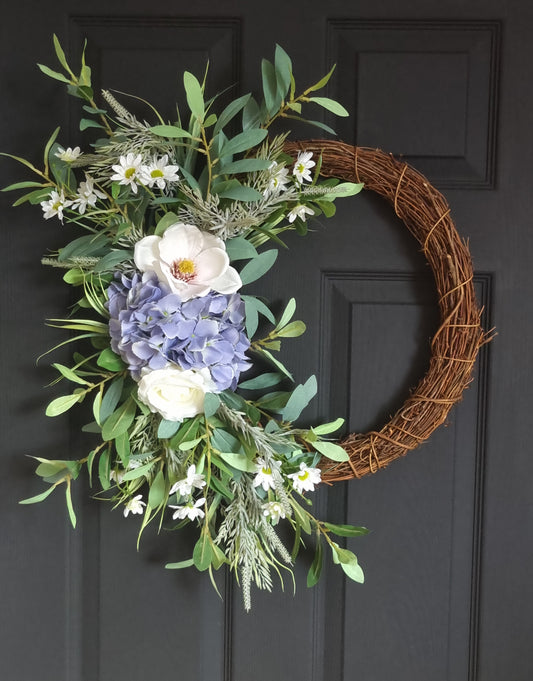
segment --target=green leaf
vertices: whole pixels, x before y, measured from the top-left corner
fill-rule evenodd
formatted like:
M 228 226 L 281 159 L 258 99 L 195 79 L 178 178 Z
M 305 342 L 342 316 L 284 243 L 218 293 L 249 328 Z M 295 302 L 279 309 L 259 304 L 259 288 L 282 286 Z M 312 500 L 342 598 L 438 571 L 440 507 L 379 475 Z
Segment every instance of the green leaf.
M 248 315 L 251 308 L 254 307 L 258 312 L 269 320 L 273 324 L 275 324 L 275 319 L 273 314 L 270 310 L 261 300 L 254 296 L 244 295 L 241 294 L 241 298 L 244 300 L 246 308 L 246 315 Z
M 130 458 L 130 445 L 129 436 L 127 432 L 125 432 L 115 438 L 115 448 L 124 468 L 128 466 Z
M 122 359 L 115 353 L 109 348 L 105 348 L 100 354 L 97 359 L 97 365 L 109 371 L 116 372 L 121 371 L 125 369 L 125 365 Z
M 128 250 L 120 250 L 114 249 L 109 252 L 94 265 L 93 272 L 96 273 L 100 273 L 108 271 L 113 271 L 116 269 L 116 265 L 132 259 L 132 252 Z
M 192 136 L 189 132 L 183 129 L 176 126 L 168 125 L 158 125 L 150 127 L 150 131 L 156 135 L 173 139 L 176 138 L 191 138 Z
M 363 536 L 368 534 L 369 530 L 362 527 L 358 527 L 350 525 L 341 525 L 325 522 L 321 523 L 334 534 L 338 536 L 346 537 L 350 537 Z
M 158 221 L 155 231 L 155 235 L 161 237 L 168 228 L 172 225 L 180 221 L 178 215 L 172 212 L 168 212 Z
M 243 132 L 228 140 L 223 146 L 220 153 L 220 157 L 228 156 L 243 152 L 258 145 L 264 140 L 268 133 L 269 132 L 265 129 L 254 128 Z
M 310 97 L 309 101 L 315 103 L 338 116 L 344 117 L 349 116 L 349 113 L 341 104 L 334 100 L 328 98 L 322 97 Z
M 262 59 L 261 65 L 263 93 L 267 111 L 269 116 L 273 116 L 279 109 L 282 97 L 278 93 L 278 87 L 275 68 L 268 60 Z
M 242 96 L 228 104 L 225 109 L 221 112 L 213 131 L 213 135 L 215 135 L 220 131 L 243 109 L 250 99 L 251 96 L 250 93 Z
M 165 501 L 166 481 L 164 473 L 161 469 L 151 483 L 148 498 L 148 505 L 153 509 L 157 508 Z
M 309 87 L 305 92 L 305 95 L 312 91 L 316 91 L 323 88 L 327 84 L 331 77 L 336 67 L 334 64 L 330 71 L 321 79 L 315 84 Z
M 296 308 L 296 302 L 295 298 L 291 298 L 287 304 L 283 313 L 275 329 L 279 329 L 287 325 L 294 315 Z
M 253 202 L 261 200 L 264 196 L 259 191 L 251 187 L 237 184 L 217 192 L 215 187 L 212 191 L 217 194 L 219 197 L 238 201 L 249 202 Z
M 48 172 L 49 162 L 49 157 L 50 151 L 60 131 L 60 127 L 57 127 L 54 131 L 51 136 L 47 142 L 44 151 L 44 155 L 43 153 L 44 158 L 43 163 L 44 161 L 45 174 L 49 173 Z
M 102 439 L 108 441 L 113 439 L 125 432 L 126 432 L 133 422 L 137 408 L 135 401 L 130 397 L 103 422 L 102 431 Z
M 7 186 L 1 189 L 2 193 L 3 192 L 11 191 L 20 189 L 36 187 L 43 187 L 43 184 L 38 182 L 32 181 L 25 181 L 21 182 L 18 182 Z
M 337 418 L 335 421 L 319 425 L 312 428 L 313 432 L 318 435 L 323 435 L 331 433 L 337 430 L 343 425 L 345 420 L 342 418 Z
M 96 121 L 92 119 L 85 119 L 85 118 L 80 120 L 79 128 L 81 132 L 82 131 L 91 128 L 105 129 L 103 125 Z
M 302 121 L 327 132 L 331 134 L 336 136 L 337 133 L 329 126 L 319 121 L 317 121 L 306 119 L 301 119 Z
M 347 576 L 354 581 L 358 583 L 364 583 L 364 573 L 362 569 L 358 563 L 347 563 L 341 562 L 341 567 Z
M 313 562 L 308 572 L 307 579 L 307 586 L 312 587 L 319 581 L 322 569 L 323 561 L 323 548 L 322 543 L 319 538 L 317 542 L 316 550 Z
M 204 401 L 204 413 L 206 418 L 212 417 L 216 413 L 220 406 L 220 398 L 217 394 L 211 393 L 206 393 Z
M 239 388 L 250 390 L 257 390 L 271 387 L 280 383 L 285 377 L 275 372 L 262 374 L 252 379 L 250 379 L 239 384 Z
M 231 261 L 234 261 L 253 258 L 258 255 L 257 251 L 253 245 L 248 240 L 243 237 L 235 237 L 226 241 L 226 251 Z
M 110 474 L 110 449 L 108 448 L 101 453 L 98 464 L 98 473 L 101 486 L 103 490 L 107 490 L 111 487 Z
M 124 474 L 123 479 L 125 481 L 134 480 L 144 476 L 152 469 L 156 462 L 157 461 L 153 460 L 136 468 L 129 470 Z
M 173 421 L 162 419 L 159 424 L 157 434 L 158 439 L 170 439 L 176 434 L 179 429 L 181 425 L 181 421 Z
M 295 518 L 298 524 L 306 534 L 310 535 L 312 530 L 308 514 L 306 512 L 295 500 L 291 498 L 290 502 L 293 509 Z
M 76 526 L 76 515 L 73 507 L 71 493 L 71 486 L 69 482 L 67 482 L 65 493 L 66 495 L 66 503 L 69 516 L 73 528 L 77 527 Z
M 331 460 L 338 462 L 344 462 L 349 460 L 349 456 L 347 452 L 340 446 L 334 443 L 321 441 L 317 441 L 313 443 L 313 447 L 321 454 Z
M 204 99 L 201 85 L 195 76 L 186 70 L 183 75 L 183 79 L 188 105 L 191 112 L 199 121 L 202 121 L 204 117 L 205 111 Z
M 179 444 L 178 449 L 181 451 L 188 451 L 192 449 L 198 445 L 202 440 L 203 439 L 201 436 L 200 438 L 196 438 L 192 440 L 184 441 Z
M 305 333 L 306 329 L 305 322 L 297 320 L 290 323 L 286 326 L 278 331 L 277 331 L 276 335 L 280 337 L 298 337 Z
M 203 531 L 193 550 L 193 559 L 195 567 L 200 571 L 205 571 L 210 567 L 213 555 L 211 546 L 211 542 L 209 534 Z
M 282 412 L 282 417 L 284 421 L 291 422 L 295 421 L 300 415 L 301 413 L 317 393 L 317 384 L 316 377 L 313 375 L 303 384 L 296 387 Z
M 80 394 L 72 394 L 59 397 L 50 402 L 46 409 L 46 415 L 52 417 L 59 415 L 67 411 L 75 404 L 80 401 Z
M 278 96 L 284 99 L 288 92 L 291 84 L 292 64 L 290 57 L 280 45 L 276 45 L 275 52 L 275 61 L 274 61 L 278 92 Z
M 70 69 L 64 52 L 56 35 L 57 34 L 53 34 L 53 39 L 54 49 L 59 62 L 67 72 L 72 73 Z
M 61 373 L 61 375 L 71 381 L 81 385 L 89 385 L 89 382 L 80 377 L 71 369 L 61 364 L 55 363 L 52 366 Z
M 241 471 L 248 472 L 256 472 L 256 466 L 251 460 L 246 457 L 246 455 L 232 452 L 220 452 L 218 455 L 221 459 L 234 468 Z
M 20 501 L 17 503 L 26 505 L 27 504 L 39 503 L 45 499 L 55 490 L 56 486 L 52 485 L 47 489 L 43 492 L 35 496 Z
M 241 444 L 238 439 L 226 431 L 220 428 L 216 428 L 211 438 L 211 443 L 213 447 L 220 452 L 231 452 L 238 453 L 241 449 Z
M 340 183 L 330 189 L 332 190 L 319 195 L 322 201 L 334 201 L 336 198 L 352 196 L 358 194 L 364 187 L 364 183 L 359 183 L 343 182 L 345 183 Z M 320 204 L 322 202 L 316 202 Z
M 191 567 L 194 565 L 194 561 L 192 558 L 190 559 L 174 563 L 168 563 L 164 565 L 165 569 L 181 569 Z
M 267 350 L 262 348 L 262 349 L 256 351 L 260 354 L 265 357 L 276 367 L 281 371 L 289 378 L 293 381 L 293 376 L 285 366 L 278 360 Z
M 114 379 L 108 388 L 103 397 L 100 409 L 100 422 L 103 423 L 116 409 L 122 393 L 124 381 L 124 377 L 119 377 Z
M 278 249 L 271 249 L 262 253 L 245 265 L 245 266 L 240 273 L 241 280 L 244 286 L 245 285 L 252 283 L 264 275 L 275 263 L 278 253 Z
M 254 172 L 268 169 L 271 164 L 271 160 L 267 159 L 249 158 L 251 159 L 242 159 L 220 166 L 219 171 L 218 169 L 219 174 L 223 175 Z
M 46 75 L 54 79 L 64 83 L 70 84 L 71 81 L 61 73 L 53 70 L 46 66 L 38 63 L 37 65 L 40 70 Z

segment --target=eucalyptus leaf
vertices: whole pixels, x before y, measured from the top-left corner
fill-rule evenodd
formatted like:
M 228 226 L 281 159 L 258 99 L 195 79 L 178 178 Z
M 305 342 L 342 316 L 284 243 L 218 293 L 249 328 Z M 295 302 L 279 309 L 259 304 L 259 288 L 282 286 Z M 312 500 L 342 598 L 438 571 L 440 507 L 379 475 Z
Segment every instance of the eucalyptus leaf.
M 296 301 L 294 297 L 289 300 L 286 306 L 284 311 L 276 327 L 276 330 L 281 328 L 287 325 L 293 317 L 296 310 Z
M 272 162 L 268 159 L 251 158 L 249 159 L 242 159 L 220 166 L 218 172 L 223 175 L 254 172 L 268 169 Z
M 234 100 L 229 104 L 226 107 L 219 116 L 212 134 L 216 135 L 221 130 L 243 109 L 250 99 L 251 95 L 249 93 Z
M 201 536 L 195 545 L 193 552 L 193 559 L 195 567 L 200 571 L 204 571 L 208 569 L 211 564 L 213 555 L 211 544 L 211 538 L 206 532 L 202 532 Z
M 305 384 L 298 385 L 293 392 L 281 414 L 284 421 L 291 422 L 295 421 L 300 415 L 301 413 L 317 393 L 317 384 L 316 377 L 313 375 L 307 380 Z
M 241 471 L 246 472 L 256 472 L 256 466 L 251 460 L 246 457 L 246 455 L 232 452 L 220 452 L 217 456 L 234 468 Z
M 258 279 L 271 269 L 275 262 L 278 254 L 278 249 L 272 249 L 263 252 L 244 266 L 240 273 L 241 280 L 244 285 L 250 284 Z
M 338 462 L 344 462 L 349 460 L 349 456 L 347 452 L 340 446 L 331 442 L 317 441 L 313 443 L 313 447 L 321 454 L 331 460 Z
M 325 522 L 322 524 L 334 534 L 338 536 L 346 537 L 350 537 L 363 536 L 368 534 L 369 530 L 362 527 L 358 527 L 350 525 L 341 525 Z
M 115 372 L 124 370 L 126 366 L 120 356 L 115 353 L 109 347 L 102 350 L 97 359 L 97 365 L 109 371 Z
M 264 373 L 252 379 L 250 379 L 239 384 L 239 388 L 250 390 L 257 390 L 271 387 L 280 383 L 280 382 L 286 378 L 279 373 L 273 372 Z
M 257 251 L 253 245 L 248 240 L 243 237 L 235 237 L 226 241 L 226 251 L 231 261 L 255 258 L 258 254 Z
M 349 116 L 349 112 L 338 102 L 329 98 L 321 97 L 310 97 L 309 101 L 315 103 L 338 116 L 344 117 Z
M 165 501 L 166 483 L 164 472 L 160 470 L 151 483 L 148 498 L 148 505 L 153 509 L 159 508 L 159 506 Z
M 132 423 L 135 417 L 137 407 L 135 401 L 130 397 L 103 422 L 102 429 L 102 439 L 108 441 L 115 438 L 128 430 Z
M 261 349 L 256 351 L 264 357 L 289 378 L 293 381 L 293 377 L 289 370 L 266 349 Z
M 100 423 L 103 423 L 115 410 L 119 402 L 122 393 L 124 382 L 124 378 L 121 376 L 112 381 L 105 393 L 103 397 L 100 409 Z
M 279 109 L 281 102 L 282 96 L 278 94 L 278 87 L 275 68 L 268 60 L 262 59 L 261 65 L 262 77 L 263 93 L 267 111 L 269 116 L 273 116 Z
M 264 197 L 259 191 L 250 186 L 240 185 L 235 185 L 217 193 L 219 197 L 244 202 L 255 202 L 260 200 Z
M 344 423 L 345 419 L 341 418 L 337 418 L 335 421 L 322 424 L 318 426 L 314 426 L 312 430 L 315 434 L 319 435 L 323 435 L 328 434 L 334 432 L 340 428 Z
M 206 419 L 212 416 L 216 413 L 220 406 L 220 398 L 217 394 L 213 393 L 206 393 L 204 401 L 204 412 Z
M 71 489 L 71 484 L 67 483 L 65 491 L 66 499 L 66 503 L 68 512 L 72 527 L 75 528 L 76 526 L 76 515 L 73 506 L 72 502 Z
M 129 470 L 125 473 L 123 477 L 123 481 L 134 480 L 144 476 L 151 471 L 156 462 L 157 461 L 153 460 L 136 468 Z
M 187 102 L 191 112 L 199 121 L 203 120 L 205 113 L 204 97 L 203 96 L 202 88 L 198 80 L 192 73 L 185 71 L 183 75 L 183 81 L 186 93 Z
M 275 52 L 275 59 L 274 64 L 277 83 L 277 89 L 278 97 L 285 98 L 290 88 L 292 71 L 292 63 L 290 58 L 283 48 L 279 45 L 276 45 Z
M 176 223 L 180 222 L 178 215 L 174 213 L 169 211 L 158 221 L 155 231 L 155 235 L 161 237 L 167 229 L 167 228 Z
M 177 421 L 173 421 L 162 419 L 159 424 L 157 434 L 158 439 L 169 439 L 173 437 L 177 432 L 181 426 L 181 422 Z
M 266 129 L 255 128 L 243 132 L 228 140 L 224 145 L 219 156 L 228 156 L 243 152 L 258 145 L 264 140 L 268 133 Z
M 323 561 L 323 548 L 322 543 L 320 539 L 318 539 L 314 558 L 307 575 L 307 586 L 312 587 L 319 581 L 322 569 Z
M 186 138 L 192 138 L 191 134 L 187 131 L 183 129 L 176 126 L 168 125 L 158 125 L 150 127 L 150 131 L 156 135 L 173 139 Z

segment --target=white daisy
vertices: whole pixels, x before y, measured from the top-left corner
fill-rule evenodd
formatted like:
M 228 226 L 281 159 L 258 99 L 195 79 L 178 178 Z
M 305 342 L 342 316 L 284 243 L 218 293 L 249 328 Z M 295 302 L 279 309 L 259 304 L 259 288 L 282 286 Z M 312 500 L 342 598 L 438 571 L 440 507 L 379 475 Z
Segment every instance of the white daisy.
M 194 488 L 201 489 L 206 485 L 204 474 L 197 474 L 195 464 L 191 464 L 188 469 L 186 478 L 176 482 L 171 488 L 169 492 L 170 495 L 177 492 L 182 496 L 187 496 L 192 493 Z
M 300 184 L 304 181 L 311 181 L 312 179 L 310 169 L 315 166 L 315 162 L 311 160 L 312 156 L 312 152 L 300 152 L 294 165 L 293 171 L 296 181 Z
M 284 190 L 286 184 L 288 184 L 290 180 L 288 176 L 288 169 L 284 166 L 274 161 L 269 167 L 270 175 L 269 184 L 264 192 L 264 196 L 268 196 L 270 194 L 277 194 Z
M 59 146 L 55 154 L 56 157 L 65 162 L 69 163 L 76 160 L 83 153 L 78 146 L 73 149 L 69 147 L 65 150 L 63 147 Z
M 114 169 L 115 174 L 111 176 L 111 180 L 116 181 L 123 185 L 129 185 L 132 191 L 136 194 L 138 190 L 139 175 L 143 160 L 140 154 L 137 155 L 130 153 L 125 156 L 120 156 L 119 164 L 111 166 L 113 171 Z
M 133 498 L 128 501 L 125 505 L 124 512 L 124 517 L 127 517 L 130 512 L 133 514 L 142 514 L 144 511 L 143 506 L 146 506 L 146 503 L 142 499 L 142 495 L 140 494 Z
M 50 199 L 47 201 L 42 201 L 40 204 L 44 213 L 44 218 L 48 219 L 56 215 L 63 222 L 63 209 L 73 204 L 73 201 L 65 199 L 64 190 L 59 191 L 53 190 L 50 194 Z
M 300 204 L 292 209 L 288 214 L 288 219 L 289 223 L 293 223 L 297 217 L 306 222 L 306 214 L 313 215 L 315 214 L 314 210 L 304 205 Z
M 308 467 L 305 463 L 301 462 L 299 471 L 288 475 L 292 480 L 293 487 L 297 492 L 301 493 L 305 491 L 314 491 L 316 485 L 321 482 L 321 469 Z
M 80 214 L 84 214 L 88 206 L 94 207 L 98 198 L 102 199 L 106 199 L 106 194 L 94 188 L 94 180 L 88 175 L 86 175 L 86 180 L 80 183 L 77 192 L 77 197 L 73 202 L 73 208 L 76 208 Z
M 256 470 L 256 474 L 253 483 L 254 487 L 262 486 L 264 490 L 275 489 L 274 477 L 273 476 L 273 471 L 279 469 L 281 462 L 272 460 L 269 466 L 263 458 L 258 457 L 255 462 Z
M 280 503 L 275 501 L 265 503 L 262 507 L 263 509 L 263 515 L 270 519 L 274 525 L 278 524 L 280 518 L 285 518 L 286 516 L 285 511 L 283 507 Z
M 183 506 L 179 506 L 169 505 L 169 508 L 176 509 L 172 517 L 174 520 L 187 518 L 190 520 L 194 520 L 198 518 L 202 519 L 205 515 L 205 513 L 201 508 L 205 503 L 205 498 L 200 498 L 193 504 L 192 500 Z
M 145 185 L 151 188 L 155 185 L 160 189 L 165 189 L 167 183 L 178 182 L 179 180 L 178 174 L 179 166 L 168 164 L 168 155 L 164 154 L 158 161 L 155 156 L 150 164 L 141 166 L 139 173 L 139 180 Z

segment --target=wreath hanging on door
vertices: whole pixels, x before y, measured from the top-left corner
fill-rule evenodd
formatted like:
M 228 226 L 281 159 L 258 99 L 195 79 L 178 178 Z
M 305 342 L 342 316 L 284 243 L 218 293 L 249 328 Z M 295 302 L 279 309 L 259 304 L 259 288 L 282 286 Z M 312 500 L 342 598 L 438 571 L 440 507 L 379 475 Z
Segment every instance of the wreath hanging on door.
M 328 141 L 287 142 L 287 133 L 269 137 L 270 125 L 280 119 L 303 120 L 302 107 L 319 106 L 337 115 L 349 115 L 339 102 L 313 94 L 327 84 L 334 70 L 297 96 L 290 57 L 277 45 L 274 62 L 262 61 L 263 101 L 244 94 L 216 112 L 219 98 L 206 99 L 205 84 L 186 71 L 183 80 L 189 113 L 168 124 L 152 106 L 144 101 L 152 123 L 139 120 L 107 90 L 102 93 L 104 104 L 97 106 L 84 56 L 78 76 L 71 68 L 55 35 L 54 49 L 63 73 L 39 64 L 45 74 L 66 84 L 70 94 L 82 100 L 87 117 L 81 120 L 80 130 L 93 129 L 98 133 L 91 152 L 58 145 L 59 127 L 45 145 L 43 169 L 13 155 L 39 178 L 12 184 L 4 190 L 29 189 L 16 203 L 41 204 L 45 219 L 56 218 L 77 228 L 72 240 L 42 261 L 63 271 L 63 279 L 78 295 L 69 317 L 48 322 L 75 335 L 57 346 L 76 341 L 79 346 L 69 366 L 55 362 L 59 380 L 73 383 L 73 390 L 51 400 L 46 413 L 54 418 L 82 401 L 91 401 L 93 420 L 83 428 L 97 439 L 88 456 L 75 460 L 38 459 L 37 473 L 50 487 L 22 503 L 37 503 L 63 485 L 71 523 L 76 524 L 70 485 L 86 468 L 91 485 L 98 480 L 101 489 L 96 496 L 122 508 L 124 516 L 142 514 L 140 535 L 149 523 L 176 529 L 193 522 L 200 530 L 191 558 L 167 566 L 208 571 L 215 586 L 213 572 L 227 563 L 242 585 L 245 609 L 251 606 L 251 583 L 270 591 L 273 571 L 290 570 L 306 535 L 315 535 L 315 556 L 308 574 L 309 587 L 319 580 L 325 544 L 348 577 L 362 583 L 364 575 L 355 555 L 332 538 L 363 536 L 365 528 L 328 523 L 313 517 L 309 495 L 322 480 L 331 482 L 371 473 L 423 442 L 444 419 L 468 383 L 477 353 L 485 338 L 474 293 L 470 253 L 455 231 L 445 199 L 415 170 L 382 152 Z M 397 413 L 380 431 L 346 436 L 339 444 L 331 439 L 344 420 L 303 428 L 295 423 L 317 391 L 315 376 L 294 387 L 292 376 L 277 356 L 283 339 L 299 337 L 305 330 L 304 322 L 294 319 L 296 304 L 292 298 L 277 317 L 262 298 L 240 291 L 266 273 L 274 264 L 285 230 L 307 233 L 307 217 L 334 215 L 336 199 L 357 194 L 364 187 L 385 196 L 420 244 L 434 274 L 440 298 L 441 325 L 433 340 L 430 370 Z M 285 547 L 274 528 L 284 518 L 296 533 L 292 552 Z M 332 133 L 322 122 L 307 121 Z M 241 132 L 231 132 L 240 118 Z

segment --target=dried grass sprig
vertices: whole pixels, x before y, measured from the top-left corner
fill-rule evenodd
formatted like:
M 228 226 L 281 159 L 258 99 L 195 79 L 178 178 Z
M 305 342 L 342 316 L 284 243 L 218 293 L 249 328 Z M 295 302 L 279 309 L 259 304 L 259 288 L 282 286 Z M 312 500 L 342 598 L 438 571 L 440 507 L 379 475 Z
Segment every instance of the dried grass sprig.
M 294 157 L 300 149 L 322 155 L 321 175 L 365 184 L 365 188 L 382 196 L 392 205 L 396 214 L 418 241 L 434 275 L 439 299 L 441 324 L 432 340 L 429 370 L 412 391 L 407 400 L 381 429 L 362 434 L 352 433 L 339 442 L 350 455 L 349 462 L 333 465 L 325 458 L 322 463 L 323 479 L 331 482 L 360 477 L 379 470 L 427 440 L 434 430 L 445 421 L 452 406 L 461 399 L 464 389 L 468 386 L 479 348 L 492 337 L 481 328 L 481 311 L 476 300 L 473 282 L 473 266 L 467 243 L 461 239 L 450 216 L 450 209 L 445 199 L 424 176 L 407 164 L 380 150 L 358 147 L 335 141 L 311 140 L 285 144 L 285 150 Z

